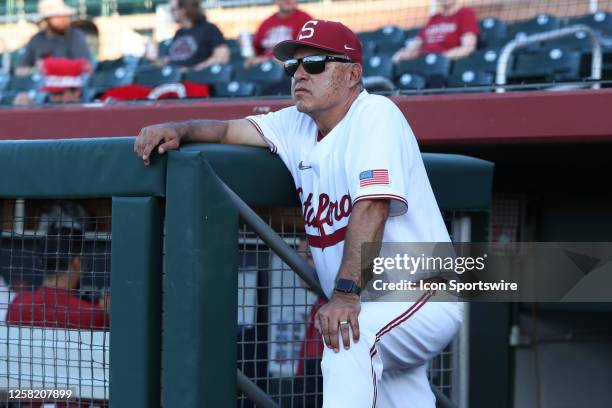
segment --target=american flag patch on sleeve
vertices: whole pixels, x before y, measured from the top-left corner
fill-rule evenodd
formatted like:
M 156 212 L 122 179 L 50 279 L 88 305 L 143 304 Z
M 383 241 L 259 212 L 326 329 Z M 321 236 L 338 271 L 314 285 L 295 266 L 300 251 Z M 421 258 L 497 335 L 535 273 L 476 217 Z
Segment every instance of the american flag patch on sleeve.
M 373 185 L 389 185 L 389 173 L 387 169 L 374 169 L 361 172 L 359 176 L 360 183 L 360 187 L 365 187 Z

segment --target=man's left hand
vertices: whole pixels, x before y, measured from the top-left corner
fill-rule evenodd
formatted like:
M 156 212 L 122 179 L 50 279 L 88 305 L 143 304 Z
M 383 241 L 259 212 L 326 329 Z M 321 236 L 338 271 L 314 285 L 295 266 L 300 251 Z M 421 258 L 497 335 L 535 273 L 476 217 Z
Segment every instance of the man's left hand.
M 359 341 L 359 328 L 358 317 L 361 308 L 359 296 L 354 294 L 347 294 L 338 292 L 334 292 L 330 301 L 321 307 L 318 312 L 315 321 L 315 325 L 317 329 L 321 334 L 327 347 L 333 348 L 335 352 L 339 352 L 339 331 L 342 337 L 342 341 L 345 349 L 349 349 L 350 345 L 350 338 L 349 325 L 352 330 L 354 343 Z

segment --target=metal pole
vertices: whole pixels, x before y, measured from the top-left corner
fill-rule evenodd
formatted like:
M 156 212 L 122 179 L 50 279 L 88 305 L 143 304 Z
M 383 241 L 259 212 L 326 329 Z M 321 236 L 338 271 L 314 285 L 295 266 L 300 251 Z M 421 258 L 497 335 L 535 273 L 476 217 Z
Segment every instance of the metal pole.
M 589 12 L 592 14 L 598 11 L 598 0 L 590 0 L 589 3 Z
M 553 40 L 571 35 L 573 35 L 578 32 L 584 32 L 589 36 L 592 46 L 592 62 L 591 79 L 597 81 L 601 79 L 602 52 L 599 39 L 593 30 L 587 26 L 578 24 L 569 27 L 531 35 L 523 38 L 518 38 L 509 42 L 503 49 L 498 60 L 496 72 L 496 92 L 501 93 L 506 92 L 502 85 L 506 85 L 507 73 L 507 69 L 510 57 L 514 51 L 532 44 Z M 598 82 L 592 85 L 592 89 L 599 89 L 600 85 Z
M 321 287 L 315 272 L 308 264 L 305 259 L 301 256 L 292 248 L 266 223 L 233 191 L 219 178 L 219 181 L 231 200 L 236 206 L 241 217 L 278 256 L 307 283 L 309 287 L 319 295 L 326 299 L 328 299 Z
M 455 356 L 455 360 L 457 364 L 458 371 L 455 378 L 458 390 L 458 404 L 459 408 L 468 408 L 469 404 L 469 329 L 470 322 L 469 319 L 469 302 L 464 302 L 464 318 L 459 333 Z M 471 242 L 471 218 L 466 215 L 453 219 L 452 229 L 454 242 Z
M 238 369 L 237 372 L 237 383 L 238 389 L 254 403 L 257 407 L 266 408 L 279 408 L 278 404 L 273 400 L 262 390 L 258 387 L 247 377 Z

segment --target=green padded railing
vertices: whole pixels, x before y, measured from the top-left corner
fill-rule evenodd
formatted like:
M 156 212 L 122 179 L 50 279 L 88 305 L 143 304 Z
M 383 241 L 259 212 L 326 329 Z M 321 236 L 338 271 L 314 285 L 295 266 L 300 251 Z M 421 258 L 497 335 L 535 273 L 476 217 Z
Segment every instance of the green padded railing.
M 294 207 L 299 205 L 291 177 L 279 158 L 260 148 L 213 145 L 190 145 L 161 157 L 154 154 L 151 166 L 145 166 L 133 154 L 133 138 L 0 142 L 0 198 L 79 198 L 112 197 L 112 235 L 111 276 L 113 299 L 111 314 L 110 359 L 110 406 L 151 407 L 227 407 L 236 405 L 236 298 L 238 259 L 237 249 L 239 214 L 220 180 L 252 207 Z M 487 211 L 490 206 L 493 164 L 482 160 L 457 155 L 423 154 L 424 160 L 438 203 L 443 210 L 466 211 Z

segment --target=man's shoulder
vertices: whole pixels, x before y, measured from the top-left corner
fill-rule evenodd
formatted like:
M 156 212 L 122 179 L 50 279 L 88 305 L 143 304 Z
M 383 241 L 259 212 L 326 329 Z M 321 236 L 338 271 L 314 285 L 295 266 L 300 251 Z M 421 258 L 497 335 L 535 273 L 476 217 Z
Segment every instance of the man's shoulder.
M 44 41 L 46 38 L 46 33 L 43 29 L 42 31 L 40 31 L 35 34 L 30 38 L 29 43 L 36 43 Z
M 385 96 L 367 93 L 367 94 L 360 95 L 359 99 L 356 101 L 358 113 L 362 115 L 372 116 L 380 114 L 386 112 L 395 112 L 399 109 L 395 103 Z

